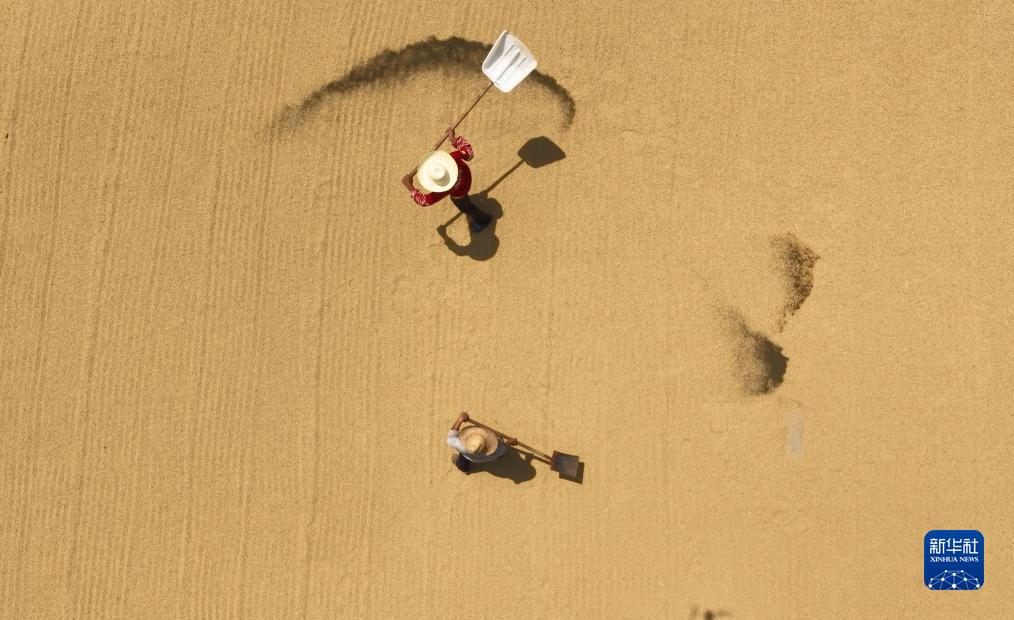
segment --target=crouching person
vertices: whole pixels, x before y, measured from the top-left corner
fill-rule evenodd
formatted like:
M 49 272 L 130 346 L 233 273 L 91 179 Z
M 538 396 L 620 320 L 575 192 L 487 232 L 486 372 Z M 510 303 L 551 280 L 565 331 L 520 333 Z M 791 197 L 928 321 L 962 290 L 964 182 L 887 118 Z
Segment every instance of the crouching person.
M 462 412 L 456 420 L 447 436 L 447 444 L 458 452 L 452 456 L 452 461 L 459 470 L 465 473 L 469 473 L 471 463 L 480 463 L 493 461 L 503 456 L 508 451 L 508 446 L 514 446 L 517 442 L 516 438 L 504 437 L 502 441 L 496 434 L 484 428 L 477 426 L 471 426 L 461 429 L 462 424 L 469 420 L 469 414 Z

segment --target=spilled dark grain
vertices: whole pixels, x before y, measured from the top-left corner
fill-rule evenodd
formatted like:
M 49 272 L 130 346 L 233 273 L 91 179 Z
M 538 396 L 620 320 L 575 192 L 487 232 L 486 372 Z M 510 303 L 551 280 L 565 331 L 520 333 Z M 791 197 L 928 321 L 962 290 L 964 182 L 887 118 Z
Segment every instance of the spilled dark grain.
M 354 67 L 344 75 L 324 85 L 307 96 L 298 104 L 286 107 L 275 120 L 276 129 L 292 129 L 305 123 L 329 99 L 347 94 L 371 84 L 399 83 L 418 73 L 435 70 L 454 70 L 478 73 L 489 50 L 489 44 L 457 37 L 442 39 L 431 37 L 396 50 L 386 49 L 366 61 Z M 576 102 L 565 87 L 550 75 L 535 70 L 527 79 L 550 92 L 559 103 L 564 119 L 564 129 L 569 128 L 576 114 Z
M 773 342 L 761 332 L 753 330 L 738 311 L 730 309 L 726 312 L 727 327 L 735 348 L 734 359 L 734 372 L 744 391 L 749 395 L 763 395 L 771 392 L 781 385 L 787 371 L 788 357 L 783 354 L 782 348 Z
M 811 293 L 814 285 L 814 269 L 816 262 L 820 257 L 811 249 L 807 247 L 791 232 L 771 237 L 771 243 L 777 268 L 783 276 L 785 297 L 778 323 L 779 331 L 783 330 L 789 317 L 796 313 Z

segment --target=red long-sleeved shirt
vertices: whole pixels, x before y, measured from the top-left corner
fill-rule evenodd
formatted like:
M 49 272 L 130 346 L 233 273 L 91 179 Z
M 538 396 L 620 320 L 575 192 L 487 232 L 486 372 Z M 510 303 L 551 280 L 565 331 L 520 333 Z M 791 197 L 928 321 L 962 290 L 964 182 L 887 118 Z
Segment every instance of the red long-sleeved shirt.
M 466 196 L 470 190 L 471 182 L 470 168 L 463 162 L 473 159 L 474 153 L 473 148 L 465 138 L 458 136 L 453 140 L 452 145 L 456 150 L 451 153 L 451 157 L 456 161 L 458 168 L 458 177 L 456 182 L 448 191 L 440 192 L 423 193 L 414 188 L 411 191 L 411 196 L 416 203 L 424 207 L 432 205 L 447 196 L 458 197 Z

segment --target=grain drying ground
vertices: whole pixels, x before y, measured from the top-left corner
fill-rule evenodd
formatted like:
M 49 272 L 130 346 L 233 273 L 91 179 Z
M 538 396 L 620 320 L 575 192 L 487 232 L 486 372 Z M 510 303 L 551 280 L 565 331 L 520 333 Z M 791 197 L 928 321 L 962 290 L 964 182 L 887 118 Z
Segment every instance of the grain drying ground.
M 607 2 L 153 2 L 4 2 L 0 21 L 0 617 L 433 617 L 480 613 L 513 617 L 998 617 L 1014 615 L 1009 447 L 1012 439 L 1012 113 L 1011 12 L 1004 3 L 842 3 Z M 474 60 L 505 26 L 518 33 L 539 58 L 541 74 L 509 94 L 491 93 L 459 130 L 475 144 L 477 191 L 512 169 L 525 141 L 545 135 L 567 156 L 542 168 L 519 167 L 481 198 L 500 216 L 494 230 L 473 240 L 460 218 L 439 235 L 454 206 L 414 207 L 397 181 L 485 84 Z M 579 453 L 586 464 L 582 485 L 561 480 L 537 462 L 462 477 L 451 465 L 442 436 L 460 409 L 540 447 Z M 986 536 L 986 587 L 966 596 L 930 595 L 922 584 L 922 536 L 933 528 L 978 528 Z

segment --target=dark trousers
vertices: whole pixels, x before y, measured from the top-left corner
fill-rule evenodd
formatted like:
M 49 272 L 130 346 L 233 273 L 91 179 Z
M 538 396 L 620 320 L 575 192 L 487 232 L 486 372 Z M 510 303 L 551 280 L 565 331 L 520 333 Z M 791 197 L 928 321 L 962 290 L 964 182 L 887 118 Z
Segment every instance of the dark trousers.
M 462 197 L 450 197 L 455 206 L 464 214 L 480 225 L 485 226 L 491 222 L 492 218 L 491 216 L 483 212 L 471 202 L 470 198 L 467 195 Z

